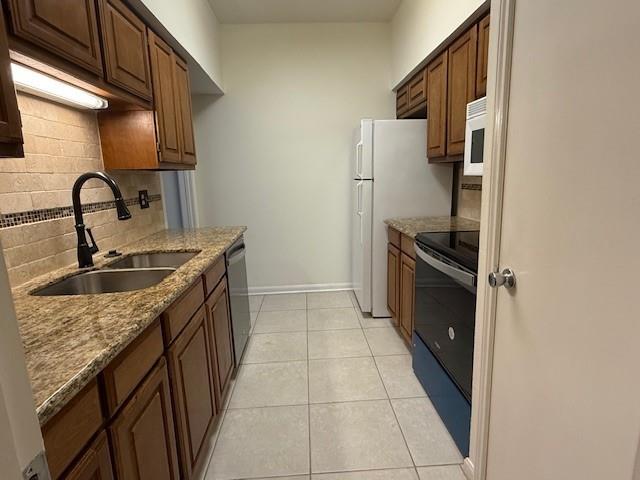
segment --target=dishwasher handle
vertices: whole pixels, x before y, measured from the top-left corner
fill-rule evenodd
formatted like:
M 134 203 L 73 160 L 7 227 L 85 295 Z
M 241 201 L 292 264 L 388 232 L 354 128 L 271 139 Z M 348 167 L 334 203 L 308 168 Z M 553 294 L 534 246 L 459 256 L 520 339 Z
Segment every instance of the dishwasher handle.
M 242 243 L 228 253 L 227 258 L 227 266 L 230 266 L 245 258 L 246 250 L 244 243 Z
M 425 252 L 417 245 L 415 245 L 415 250 L 418 257 L 433 268 L 450 277 L 462 284 L 469 287 L 476 287 L 477 283 L 477 276 L 467 272 L 441 260 Z

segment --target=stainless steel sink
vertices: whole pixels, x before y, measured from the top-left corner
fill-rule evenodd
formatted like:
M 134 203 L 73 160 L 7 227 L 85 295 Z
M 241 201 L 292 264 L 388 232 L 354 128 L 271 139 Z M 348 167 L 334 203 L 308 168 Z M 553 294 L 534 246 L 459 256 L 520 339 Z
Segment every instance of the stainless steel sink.
M 150 287 L 159 283 L 170 274 L 174 272 L 176 268 L 152 268 L 150 269 L 134 269 L 100 270 L 82 273 L 65 279 L 32 293 L 36 296 L 53 296 L 99 294 L 134 291 Z
M 132 255 L 121 259 L 105 267 L 105 269 L 122 269 L 145 268 L 152 268 L 167 267 L 178 268 L 200 252 L 169 252 L 167 253 L 156 253 Z

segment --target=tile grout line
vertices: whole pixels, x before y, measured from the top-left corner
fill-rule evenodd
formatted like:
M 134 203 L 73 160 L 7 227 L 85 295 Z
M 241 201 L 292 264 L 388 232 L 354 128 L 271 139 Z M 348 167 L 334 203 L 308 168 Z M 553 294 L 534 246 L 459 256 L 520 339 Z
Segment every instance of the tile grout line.
M 387 395 L 387 400 L 402 436 L 404 443 L 413 464 L 413 468 L 416 470 L 416 474 L 418 474 L 417 470 L 417 466 L 413 455 L 407 441 L 406 437 L 393 406 L 392 400 L 388 391 L 386 384 L 385 384 L 381 373 L 372 351 L 373 361 L 374 359 L 374 364 L 384 388 Z M 369 341 L 365 333 L 365 339 L 370 349 Z

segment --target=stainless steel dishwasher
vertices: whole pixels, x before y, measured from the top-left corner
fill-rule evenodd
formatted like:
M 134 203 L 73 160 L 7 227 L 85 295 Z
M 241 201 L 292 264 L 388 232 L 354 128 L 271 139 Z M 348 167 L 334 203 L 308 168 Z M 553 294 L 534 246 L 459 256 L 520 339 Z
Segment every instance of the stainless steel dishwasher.
M 229 249 L 226 257 L 229 288 L 231 315 L 234 342 L 235 362 L 237 367 L 240 363 L 249 337 L 251 326 L 250 313 L 245 255 L 246 249 L 243 237 L 241 237 Z

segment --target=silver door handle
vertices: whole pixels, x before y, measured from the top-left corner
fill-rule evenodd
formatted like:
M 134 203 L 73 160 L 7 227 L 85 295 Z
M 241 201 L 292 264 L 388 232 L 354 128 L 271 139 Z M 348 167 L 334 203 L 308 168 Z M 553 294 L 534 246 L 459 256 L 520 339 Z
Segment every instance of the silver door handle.
M 472 274 L 448 264 L 426 253 L 415 244 L 415 250 L 418 257 L 430 266 L 454 279 L 464 285 L 471 287 L 476 287 L 476 276 Z
M 240 248 L 234 250 L 227 258 L 227 266 L 230 266 L 236 263 L 245 257 L 246 250 L 243 244 Z
M 489 285 L 493 288 L 498 288 L 502 286 L 508 289 L 514 288 L 516 284 L 516 280 L 515 273 L 510 268 L 506 268 L 501 272 L 491 272 L 488 277 Z

